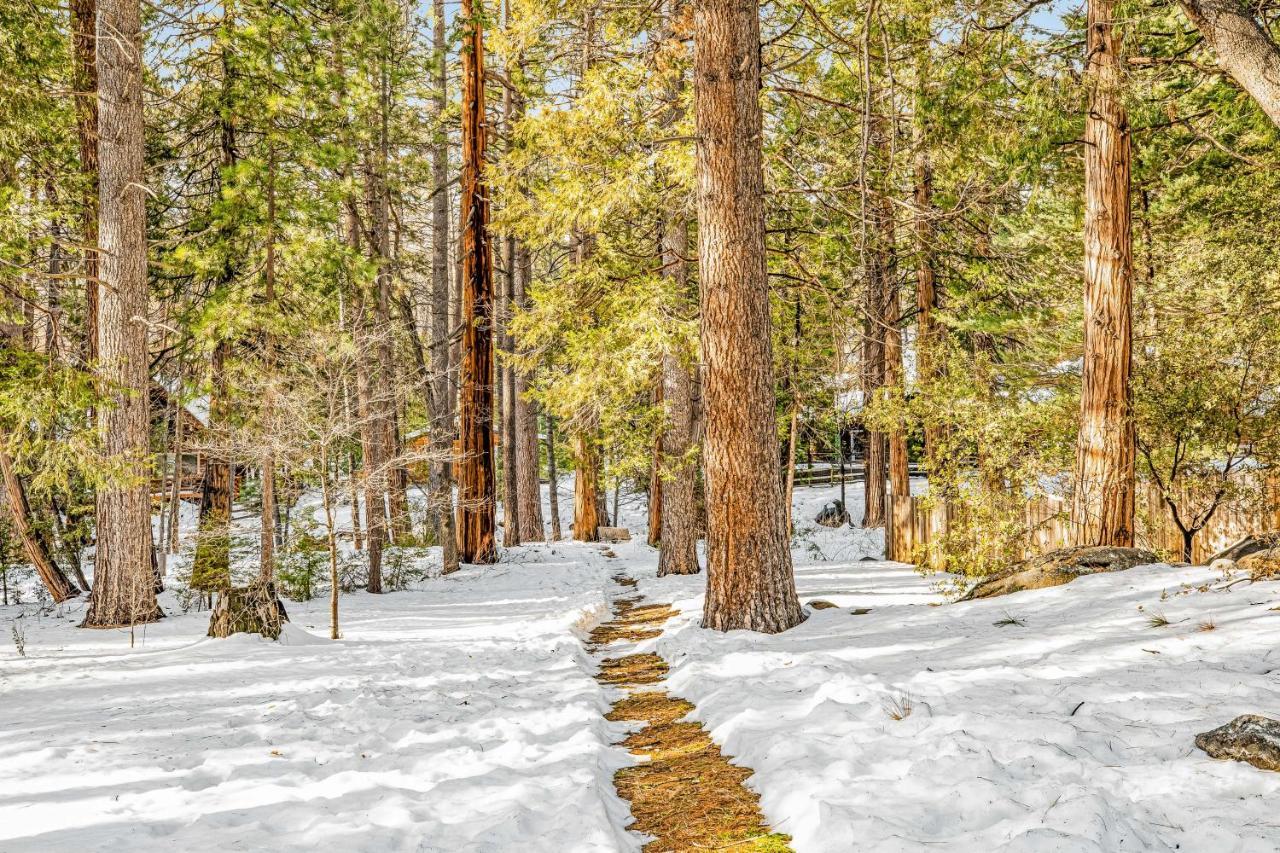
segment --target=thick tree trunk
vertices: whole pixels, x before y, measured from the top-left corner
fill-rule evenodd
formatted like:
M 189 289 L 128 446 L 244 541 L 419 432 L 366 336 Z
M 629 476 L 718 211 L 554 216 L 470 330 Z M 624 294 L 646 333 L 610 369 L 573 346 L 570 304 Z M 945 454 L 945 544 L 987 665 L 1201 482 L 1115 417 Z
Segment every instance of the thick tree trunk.
M 448 135 L 443 123 L 448 104 L 447 91 L 447 27 L 443 0 L 433 0 L 433 38 L 435 91 L 434 104 L 438 126 L 431 150 L 433 191 L 432 206 L 432 272 L 430 340 L 432 383 L 430 424 L 433 458 L 430 464 L 429 492 L 437 537 L 442 546 L 443 573 L 450 573 L 458 569 L 457 541 L 454 522 L 453 481 L 454 396 L 452 350 L 450 339 L 453 327 L 450 302 L 451 290 L 449 252 Z
M 549 490 L 549 510 L 551 517 L 551 541 L 559 541 L 562 537 L 559 510 L 558 485 L 558 473 L 556 459 L 555 436 L 555 419 L 548 414 L 547 420 L 547 447 Z
M 704 446 L 708 532 L 708 577 L 703 626 L 717 630 L 746 629 L 776 634 L 804 620 L 795 590 L 780 483 L 777 476 L 769 296 L 763 209 L 762 131 L 759 9 L 756 3 L 742 0 L 697 0 L 695 16 L 695 73 L 699 247 L 703 355 L 705 363 L 706 434 Z
M 1130 184 L 1130 129 L 1121 97 L 1124 80 L 1119 37 L 1112 25 L 1114 10 L 1111 0 L 1090 0 L 1088 27 L 1088 73 L 1090 100 L 1085 129 L 1085 219 L 1084 356 L 1082 368 L 1081 420 L 1077 446 L 1075 487 L 1071 516 L 1074 543 L 1131 547 L 1134 541 L 1135 437 L 1130 408 L 1132 281 Z
M 1253 98 L 1272 121 L 1280 127 L 1280 48 L 1247 6 L 1239 0 L 1179 0 L 1179 4 L 1186 15 L 1201 32 L 1218 57 L 1218 64 Z
M 99 414 L 104 454 L 123 464 L 131 479 L 109 483 L 97 491 L 97 540 L 94 585 L 84 627 L 132 626 L 162 617 L 156 598 L 152 558 L 148 459 L 149 415 L 148 295 L 145 198 L 142 39 L 139 0 L 101 0 L 98 11 L 97 67 L 100 86 L 99 118 L 101 279 L 105 282 L 99 307 L 99 371 L 110 399 Z
M 489 203 L 484 171 L 486 135 L 485 128 L 483 35 L 480 0 L 463 0 L 460 14 L 466 30 L 463 42 L 463 105 L 462 136 L 463 157 L 460 224 L 462 228 L 462 367 L 460 403 L 461 469 L 459 496 L 459 559 L 469 563 L 492 563 L 497 561 L 495 480 L 492 442 L 493 376 L 493 299 L 492 260 L 489 233 Z
M 601 498 L 599 479 L 599 461 L 596 447 L 591 439 L 580 432 L 573 435 L 573 450 L 575 462 L 574 509 L 573 531 L 575 540 L 589 542 L 598 541 L 598 528 L 601 524 L 600 511 Z
M 13 466 L 13 462 L 7 453 L 0 452 L 0 473 L 3 477 L 9 513 L 16 533 L 21 541 L 26 555 L 55 603 L 59 603 L 76 595 L 81 591 L 66 576 L 54 560 L 49 544 L 31 522 L 31 511 L 24 487 Z

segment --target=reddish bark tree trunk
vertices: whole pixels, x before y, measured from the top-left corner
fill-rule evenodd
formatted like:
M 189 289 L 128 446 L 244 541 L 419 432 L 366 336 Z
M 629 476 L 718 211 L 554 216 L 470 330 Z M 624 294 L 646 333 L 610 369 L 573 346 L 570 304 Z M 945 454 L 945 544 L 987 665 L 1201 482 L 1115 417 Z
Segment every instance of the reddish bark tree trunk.
M 598 541 L 598 528 L 601 524 L 600 509 L 599 463 L 597 451 L 591 439 L 580 433 L 573 436 L 573 449 L 575 460 L 574 514 L 573 531 L 575 540 L 589 542 Z
M 706 418 L 704 453 L 706 475 L 708 581 L 702 625 L 717 630 L 747 629 L 776 634 L 799 623 L 804 617 L 796 595 L 780 483 L 777 476 L 769 296 L 763 209 L 762 130 L 759 10 L 756 3 L 739 0 L 698 0 L 695 9 L 695 73 L 699 247 Z
M 1130 128 L 1121 97 L 1124 79 L 1119 36 L 1112 26 L 1114 7 L 1111 0 L 1090 0 L 1088 24 L 1088 73 L 1090 100 L 1085 129 L 1085 220 L 1084 355 L 1082 369 L 1081 420 L 1076 453 L 1075 488 L 1070 516 L 1075 543 L 1129 547 L 1134 543 L 1135 466 L 1135 432 L 1130 410 L 1130 378 L 1132 335 L 1132 262 L 1130 192 Z
M 460 223 L 462 227 L 462 370 L 460 400 L 461 472 L 459 494 L 459 554 L 464 563 L 496 563 L 495 479 L 492 442 L 493 308 L 492 262 L 489 231 L 489 200 L 484 178 L 485 136 L 483 35 L 478 0 L 462 0 L 461 18 L 466 28 L 463 44 L 463 101 L 462 140 L 463 156 Z
M 97 540 L 94 585 L 84 627 L 117 627 L 153 621 L 163 615 L 156 601 L 155 578 L 152 567 L 148 454 L 149 420 L 149 358 L 147 336 L 148 296 L 145 198 L 142 39 L 139 0 L 104 0 L 99 4 L 97 65 L 100 87 L 99 117 L 101 278 L 105 282 L 99 306 L 99 369 L 111 399 L 98 415 L 105 454 L 123 463 L 131 479 L 109 483 L 97 492 Z

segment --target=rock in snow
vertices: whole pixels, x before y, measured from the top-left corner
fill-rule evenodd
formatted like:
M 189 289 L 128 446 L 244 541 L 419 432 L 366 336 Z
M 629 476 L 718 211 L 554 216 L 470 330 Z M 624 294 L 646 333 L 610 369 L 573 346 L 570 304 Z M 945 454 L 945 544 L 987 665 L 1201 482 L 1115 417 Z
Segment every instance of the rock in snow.
M 848 524 L 851 519 L 842 501 L 837 499 L 826 503 L 815 518 L 815 522 L 828 528 L 837 528 Z
M 1280 771 L 1280 721 L 1255 714 L 1240 715 L 1224 726 L 1196 735 L 1195 745 L 1212 757 L 1246 762 L 1263 770 Z
M 982 580 L 964 596 L 963 600 L 983 599 L 1021 591 L 1062 585 L 1084 575 L 1122 571 L 1140 565 L 1157 563 L 1159 558 L 1153 553 L 1142 549 L 1101 546 L 1080 546 L 1059 549 L 1014 565 L 1008 570 Z
M 1263 534 L 1246 536 L 1224 549 L 1213 555 L 1209 562 L 1211 566 L 1219 560 L 1229 560 L 1233 562 L 1240 562 L 1243 558 L 1256 553 L 1270 550 L 1280 545 L 1280 530 Z

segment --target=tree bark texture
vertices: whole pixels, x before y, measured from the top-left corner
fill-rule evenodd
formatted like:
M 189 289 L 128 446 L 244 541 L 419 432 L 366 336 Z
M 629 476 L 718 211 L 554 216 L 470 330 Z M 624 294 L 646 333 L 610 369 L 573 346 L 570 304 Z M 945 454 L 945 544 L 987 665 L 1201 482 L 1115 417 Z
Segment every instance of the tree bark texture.
M 1245 90 L 1276 125 L 1280 127 L 1280 50 L 1267 31 L 1245 4 L 1237 0 L 1178 0 L 1182 10 L 1203 35 L 1218 57 L 1218 64 Z
M 82 241 L 84 246 L 82 271 L 85 284 L 84 355 L 86 361 L 91 363 L 98 358 L 98 306 L 99 302 L 98 223 L 98 77 L 96 65 L 96 32 L 97 0 L 71 0 L 74 51 L 76 64 L 75 81 L 75 99 L 81 172 L 85 180 L 81 212 Z
M 516 471 L 517 477 L 517 498 L 519 506 L 520 540 L 526 542 L 542 542 L 545 538 L 541 498 L 538 425 L 537 409 L 528 397 L 529 383 L 526 376 L 516 371 L 514 391 L 515 405 L 515 436 L 517 447 Z M 527 291 L 532 279 L 532 261 L 529 251 L 523 244 L 517 243 L 516 260 L 516 301 L 519 308 L 528 307 Z
M 1076 449 L 1075 488 L 1070 516 L 1075 544 L 1132 547 L 1134 540 L 1135 464 L 1135 432 L 1130 410 L 1130 382 L 1132 334 L 1132 262 L 1130 192 L 1131 131 L 1121 97 L 1124 80 L 1119 36 L 1113 28 L 1113 0 L 1090 0 L 1088 23 L 1088 68 L 1090 100 L 1085 129 L 1085 235 L 1084 336 L 1080 428 Z
M 489 233 L 489 199 L 484 177 L 485 133 L 483 34 L 476 0 L 462 0 L 461 18 L 466 29 L 463 44 L 463 106 L 462 137 L 463 156 L 460 224 L 462 228 L 462 339 L 460 408 L 461 470 L 459 493 L 459 559 L 469 563 L 492 563 L 497 561 L 495 479 L 492 441 L 493 387 L 493 301 L 492 258 Z
M 100 89 L 99 120 L 100 206 L 100 275 L 104 282 L 99 307 L 99 365 L 107 400 L 98 415 L 104 454 L 122 463 L 129 479 L 113 481 L 98 490 L 96 512 L 97 540 L 94 585 L 84 623 L 85 627 L 116 627 L 148 622 L 163 616 L 156 600 L 152 559 L 148 456 L 149 418 L 149 357 L 147 335 L 148 299 L 144 155 L 143 76 L 140 5 L 138 0 L 102 0 L 97 11 L 97 66 Z
M 601 525 L 600 504 L 599 463 L 598 452 L 593 441 L 581 432 L 573 435 L 573 450 L 575 461 L 574 507 L 573 533 L 576 541 L 593 542 L 598 540 L 598 529 Z
M 704 448 L 708 534 L 707 548 L 708 580 L 702 625 L 717 630 L 747 629 L 775 634 L 794 626 L 804 618 L 796 595 L 780 484 L 777 474 L 769 295 L 763 209 L 762 130 L 759 8 L 755 0 L 697 0 L 695 8 L 695 77 L 701 318 L 705 382 L 706 430 Z
M 692 456 L 695 447 L 694 400 L 693 378 L 687 354 L 668 350 L 662 355 L 662 400 L 667 416 L 661 438 L 661 545 L 658 574 L 696 574 L 700 569 L 697 557 L 697 544 L 700 530 L 696 497 L 697 463 Z M 695 296 L 689 292 L 688 269 L 688 223 L 679 209 L 671 209 L 664 218 L 662 236 L 662 270 L 686 310 L 694 310 Z

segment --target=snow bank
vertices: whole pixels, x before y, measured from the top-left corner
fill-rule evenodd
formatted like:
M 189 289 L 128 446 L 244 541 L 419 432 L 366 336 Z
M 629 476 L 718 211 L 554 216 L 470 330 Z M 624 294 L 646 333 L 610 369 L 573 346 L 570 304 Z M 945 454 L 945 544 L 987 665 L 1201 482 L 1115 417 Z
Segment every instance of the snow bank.
M 608 706 L 573 628 L 588 626 L 602 612 L 612 570 L 594 549 L 565 544 L 508 550 L 505 563 L 426 582 L 410 593 L 342 596 L 344 640 L 328 641 L 327 601 L 288 605 L 293 622 L 279 645 L 244 635 L 220 641 L 202 639 L 208 614 L 177 615 L 138 630 L 132 650 L 128 632 L 76 630 L 81 604 L 41 618 L 32 607 L 0 609 L 4 646 L 0 651 L 0 851 L 193 851 L 260 850 L 427 851 L 494 850 L 548 851 L 636 849 L 636 841 L 621 830 L 629 811 L 613 792 L 611 776 L 629 758 L 611 744 L 619 730 L 601 717 Z M 14 622 L 25 636 L 25 659 L 7 636 Z
M 793 835 L 796 851 L 1106 851 L 1274 851 L 1280 848 L 1280 775 L 1208 758 L 1193 747 L 1193 736 L 1247 711 L 1280 716 L 1280 641 L 1279 584 L 1240 585 L 1225 593 L 1204 587 L 1222 579 L 1204 568 L 1145 567 L 993 600 L 937 607 L 928 583 L 900 563 L 858 562 L 796 566 L 801 600 L 827 599 L 843 608 L 811 611 L 807 623 L 780 636 L 708 633 L 696 627 L 701 605 L 700 579 L 645 577 L 639 588 L 654 600 L 672 600 L 683 612 L 651 646 L 671 663 L 670 690 L 698 704 L 696 714 L 730 755 L 756 771 L 749 784 L 761 793 L 764 812 L 775 828 Z M 1154 612 L 1170 619 L 1168 628 L 1147 624 Z M 891 718 L 909 704 L 912 711 L 901 721 Z

